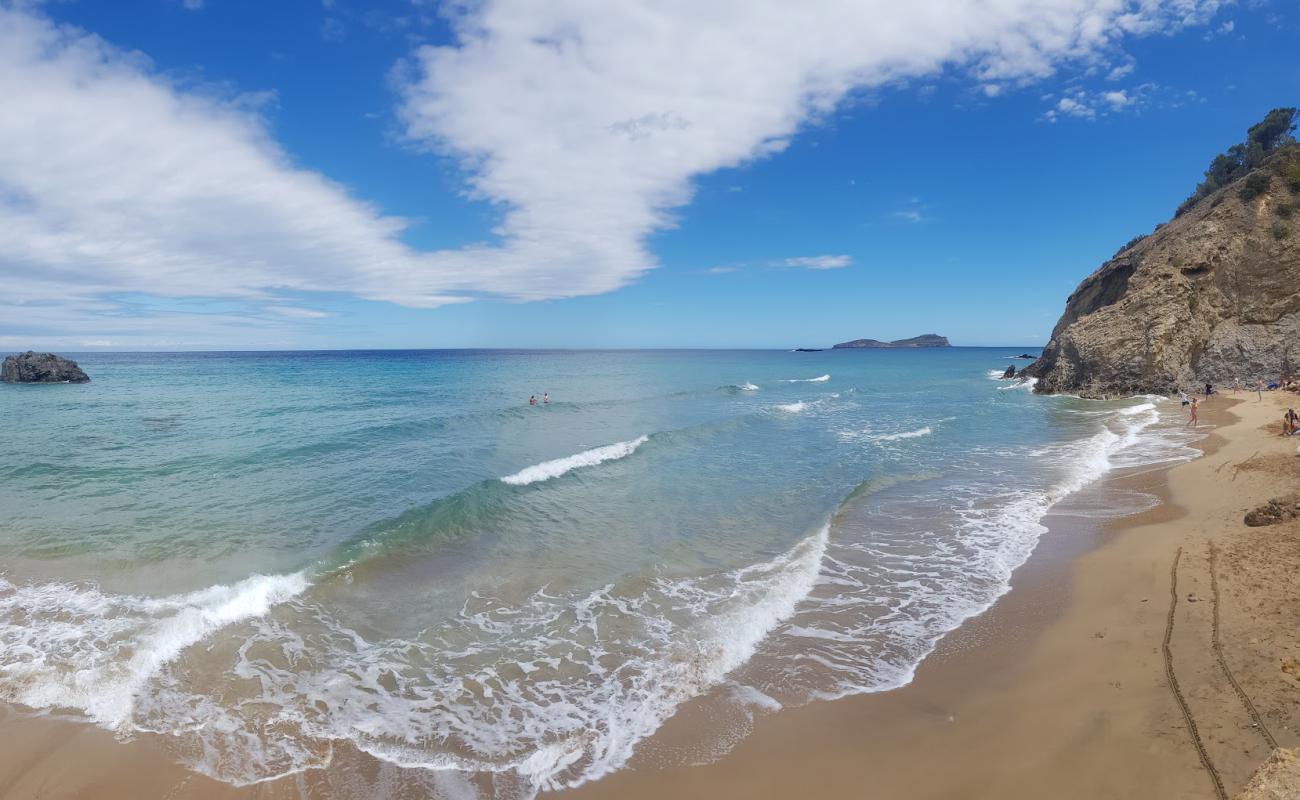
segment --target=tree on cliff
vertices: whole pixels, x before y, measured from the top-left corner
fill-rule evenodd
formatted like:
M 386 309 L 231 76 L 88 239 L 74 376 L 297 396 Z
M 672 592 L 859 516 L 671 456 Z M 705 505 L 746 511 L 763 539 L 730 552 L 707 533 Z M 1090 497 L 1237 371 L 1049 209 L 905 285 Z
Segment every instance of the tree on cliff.
M 1297 110 L 1294 106 L 1272 109 L 1260 122 L 1248 128 L 1246 141 L 1232 146 L 1226 152 L 1215 156 L 1205 174 L 1204 180 L 1198 185 L 1192 195 L 1179 206 L 1175 216 L 1180 216 L 1208 195 L 1240 178 L 1260 166 L 1269 155 L 1284 146 L 1296 142 L 1293 136 L 1296 126 Z

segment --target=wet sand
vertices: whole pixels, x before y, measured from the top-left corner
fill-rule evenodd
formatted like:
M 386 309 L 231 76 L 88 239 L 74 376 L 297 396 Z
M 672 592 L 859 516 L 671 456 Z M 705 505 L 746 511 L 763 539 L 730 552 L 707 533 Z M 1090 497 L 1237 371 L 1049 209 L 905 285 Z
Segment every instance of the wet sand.
M 1282 668 L 1300 656 L 1300 523 L 1248 529 L 1242 522 L 1246 509 L 1300 487 L 1296 441 L 1278 437 L 1285 396 L 1211 398 L 1200 415 L 1213 432 L 1198 445 L 1206 455 L 1184 465 L 1111 481 L 1112 486 L 1153 492 L 1163 503 L 1152 510 L 1100 526 L 1053 516 L 1038 550 L 994 608 L 946 638 L 905 689 L 787 710 L 757 722 L 754 733 L 725 758 L 706 767 L 659 769 L 644 764 L 567 795 L 584 798 L 1034 798 L 1212 798 L 1217 795 L 1167 680 L 1162 647 L 1169 615 L 1171 564 L 1181 548 L 1171 647 L 1173 670 L 1214 769 L 1229 795 L 1240 789 L 1271 749 L 1219 667 L 1213 651 L 1209 548 L 1216 545 L 1222 641 L 1226 661 L 1278 744 L 1293 747 L 1300 743 L 1300 678 Z
M 1247 509 L 1300 488 L 1296 441 L 1277 437 L 1285 397 L 1215 397 L 1205 405 L 1201 421 L 1217 427 L 1199 446 L 1207 455 L 1190 463 L 1110 481 L 1113 488 L 1131 488 L 1159 495 L 1162 505 L 1133 517 L 1105 523 L 1055 515 L 1032 560 L 1015 576 L 1014 588 L 991 609 L 946 638 L 905 689 L 820 703 L 757 718 L 752 733 L 716 762 L 691 767 L 662 754 L 687 751 L 700 709 L 689 703 L 641 751 L 628 769 L 555 798 L 1213 798 L 1216 786 L 1200 758 L 1167 678 L 1163 646 L 1171 607 L 1171 567 L 1180 547 L 1170 649 L 1172 669 L 1209 762 L 1228 794 L 1236 792 L 1271 751 L 1268 735 L 1283 747 L 1300 745 L 1300 521 L 1249 529 L 1241 521 Z M 158 740 L 116 741 L 110 734 L 78 723 L 28 717 L 0 707 L 0 798 L 259 798 L 380 796 L 396 770 L 338 752 L 332 769 L 238 790 L 177 767 Z M 1214 649 L 1214 596 L 1209 570 L 1214 545 L 1222 664 Z M 434 778 L 426 788 L 399 792 L 400 797 L 443 794 Z M 1238 693 L 1223 671 L 1225 662 L 1242 692 Z

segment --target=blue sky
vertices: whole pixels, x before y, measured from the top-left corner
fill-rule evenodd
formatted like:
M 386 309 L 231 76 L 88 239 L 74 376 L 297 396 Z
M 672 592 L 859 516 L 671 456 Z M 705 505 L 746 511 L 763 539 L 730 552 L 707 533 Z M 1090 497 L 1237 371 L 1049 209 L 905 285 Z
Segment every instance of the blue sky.
M 1270 108 L 1300 100 L 1300 14 L 1293 5 L 1009 0 L 996 16 L 981 4 L 839 2 L 690 4 L 665 1 L 439 4 L 425 3 L 170 1 L 0 4 L 0 83 L 10 106 L 0 130 L 0 276 L 11 289 L 0 303 L 0 348 L 110 349 L 433 347 L 789 347 L 937 332 L 965 345 L 1035 345 L 1044 342 L 1070 290 L 1126 241 L 1168 218 L 1210 160 Z

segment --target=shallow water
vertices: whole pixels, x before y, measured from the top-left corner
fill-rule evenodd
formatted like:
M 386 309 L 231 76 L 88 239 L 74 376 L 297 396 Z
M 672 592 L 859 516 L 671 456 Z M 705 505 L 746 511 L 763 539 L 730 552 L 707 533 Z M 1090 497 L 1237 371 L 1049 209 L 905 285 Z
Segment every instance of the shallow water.
M 65 712 L 128 736 L 162 732 L 179 761 L 224 781 L 242 785 L 326 765 L 341 744 L 421 773 L 462 774 L 461 787 L 485 796 L 522 796 L 584 782 L 620 768 L 684 702 L 711 702 L 717 724 L 691 759 L 724 753 L 755 712 L 903 685 L 940 636 L 996 600 L 1035 545 L 1047 510 L 1089 517 L 1134 513 L 1150 505 L 1144 495 L 1100 496 L 1089 484 L 1110 470 L 1136 470 L 1193 456 L 1175 407 L 1148 397 L 1110 403 L 1035 396 L 1021 384 L 991 380 L 1007 362 L 1003 348 L 923 351 L 411 352 L 84 355 L 78 359 L 95 380 L 84 386 L 0 386 L 0 509 L 0 698 L 29 710 Z

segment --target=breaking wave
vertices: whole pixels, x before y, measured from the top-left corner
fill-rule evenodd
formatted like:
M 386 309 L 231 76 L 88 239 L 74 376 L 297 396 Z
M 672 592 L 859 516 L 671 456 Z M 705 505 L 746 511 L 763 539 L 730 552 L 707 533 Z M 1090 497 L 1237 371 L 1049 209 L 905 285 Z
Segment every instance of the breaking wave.
M 590 449 L 573 455 L 536 464 L 500 479 L 504 483 L 517 486 L 522 486 L 559 477 L 575 469 L 597 465 L 607 461 L 620 459 L 630 455 L 649 439 L 644 435 L 636 439 Z

